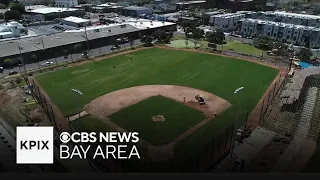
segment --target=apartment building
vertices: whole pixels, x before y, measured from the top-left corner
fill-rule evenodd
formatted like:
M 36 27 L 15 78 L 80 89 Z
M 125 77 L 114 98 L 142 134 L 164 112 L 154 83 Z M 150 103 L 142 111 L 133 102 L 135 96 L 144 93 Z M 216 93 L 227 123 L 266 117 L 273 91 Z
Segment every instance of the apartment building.
M 246 17 L 246 12 L 238 12 L 236 13 L 229 13 L 214 15 L 210 17 L 209 23 L 216 29 L 220 29 L 226 32 L 229 32 L 234 31 L 238 29 L 238 21 L 245 17 Z
M 242 19 L 238 22 L 241 22 L 241 27 L 238 32 L 243 35 L 254 36 L 258 37 L 261 36 L 268 37 L 275 40 L 280 42 L 303 46 L 309 45 L 312 48 L 319 48 L 320 38 L 320 28 L 313 27 L 309 26 L 300 25 L 284 23 L 280 22 L 268 21 L 256 19 L 246 18 L 247 19 Z

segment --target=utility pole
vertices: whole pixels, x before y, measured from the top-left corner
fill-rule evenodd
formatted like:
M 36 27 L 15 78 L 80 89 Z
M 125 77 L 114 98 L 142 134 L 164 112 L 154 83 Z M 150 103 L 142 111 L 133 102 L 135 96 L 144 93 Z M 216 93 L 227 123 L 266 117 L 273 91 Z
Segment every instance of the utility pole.
M 90 60 L 90 54 L 89 43 L 87 35 L 87 27 L 86 29 L 87 25 L 86 23 L 85 26 L 85 36 L 87 44 L 87 54 Z
M 46 55 L 45 54 L 45 49 L 44 44 L 43 37 L 41 37 L 41 41 L 42 45 L 43 55 Z M 38 64 L 40 71 L 41 69 L 41 67 L 38 60 Z M 45 56 L 43 56 L 43 57 L 44 57 Z
M 20 55 L 20 60 L 24 68 L 25 73 L 27 73 L 27 72 L 24 62 L 22 54 L 23 47 L 21 46 L 19 42 L 18 43 L 18 47 Z

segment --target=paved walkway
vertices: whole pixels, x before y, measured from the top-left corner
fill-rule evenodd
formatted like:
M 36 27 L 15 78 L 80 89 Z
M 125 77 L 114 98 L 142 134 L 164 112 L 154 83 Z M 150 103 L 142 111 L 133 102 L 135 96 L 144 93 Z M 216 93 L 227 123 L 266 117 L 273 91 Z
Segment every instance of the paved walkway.
M 68 117 L 68 118 L 70 122 L 81 118 L 89 114 L 85 111 L 83 111 L 79 113 Z

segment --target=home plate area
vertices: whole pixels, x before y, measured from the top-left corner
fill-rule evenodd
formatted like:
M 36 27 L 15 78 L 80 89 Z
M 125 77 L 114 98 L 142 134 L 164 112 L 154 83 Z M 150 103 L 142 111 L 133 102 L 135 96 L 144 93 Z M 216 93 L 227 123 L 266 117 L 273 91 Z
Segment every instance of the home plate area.
M 84 111 L 91 116 L 104 122 L 113 129 L 121 132 L 135 131 L 139 132 L 140 144 L 147 147 L 148 157 L 153 161 L 168 161 L 174 157 L 174 151 L 173 147 L 179 142 L 217 116 L 231 106 L 229 102 L 211 93 L 189 87 L 170 85 L 147 85 L 143 86 L 139 86 L 118 90 L 104 95 L 92 101 L 84 107 Z

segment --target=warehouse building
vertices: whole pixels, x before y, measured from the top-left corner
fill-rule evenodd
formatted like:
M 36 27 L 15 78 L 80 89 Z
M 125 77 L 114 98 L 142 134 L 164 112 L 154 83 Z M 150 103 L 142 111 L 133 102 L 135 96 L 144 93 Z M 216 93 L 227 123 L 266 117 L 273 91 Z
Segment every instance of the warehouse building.
M 66 18 L 65 18 L 60 21 L 62 22 L 60 23 L 65 24 L 69 26 L 78 27 L 78 28 L 86 26 L 91 25 L 91 21 L 87 19 L 78 18 L 78 17 L 71 16 Z
M 85 10 L 83 9 L 67 8 L 49 7 L 44 7 L 40 8 L 30 9 L 27 14 L 28 17 L 31 18 L 35 18 L 32 16 L 38 16 L 37 20 L 38 19 L 41 19 L 47 21 L 53 20 L 57 18 L 63 18 L 71 16 L 84 16 L 85 14 Z M 41 18 L 38 17 L 42 16 L 41 17 Z
M 13 21 L 10 22 L 1 24 L 0 25 L 0 39 L 3 39 L 15 37 L 20 37 L 22 35 L 26 35 L 28 33 L 26 28 L 21 24 L 17 22 Z
M 125 16 L 138 17 L 144 15 L 152 15 L 153 11 L 153 9 L 151 8 L 135 6 L 127 6 L 129 7 L 124 7 L 121 12 L 121 14 Z
M 82 44 L 84 51 L 87 44 L 85 36 L 85 32 L 84 28 L 80 28 L 77 30 L 69 30 L 64 32 L 38 37 L 29 37 L 24 40 L 17 40 L 17 39 L 6 41 L 1 43 L 0 54 L 0 66 L 4 64 L 4 59 L 9 58 L 14 60 L 20 58 L 18 46 L 19 45 L 23 47 L 22 55 L 26 63 L 30 63 L 31 56 L 34 54 L 40 59 L 45 59 L 57 57 L 61 56 L 61 52 L 68 50 L 72 51 L 76 44 Z M 142 35 L 151 34 L 157 30 L 160 29 L 167 31 L 172 31 L 172 32 L 177 30 L 176 24 L 167 22 L 153 21 L 142 19 L 130 18 L 125 22 L 121 24 L 113 24 L 107 25 L 93 26 L 87 27 L 87 35 L 89 42 L 89 47 L 92 49 L 101 47 L 109 45 L 113 45 L 115 39 L 123 37 L 128 37 L 131 39 L 138 39 L 142 37 Z

